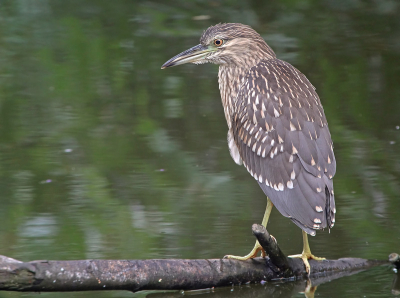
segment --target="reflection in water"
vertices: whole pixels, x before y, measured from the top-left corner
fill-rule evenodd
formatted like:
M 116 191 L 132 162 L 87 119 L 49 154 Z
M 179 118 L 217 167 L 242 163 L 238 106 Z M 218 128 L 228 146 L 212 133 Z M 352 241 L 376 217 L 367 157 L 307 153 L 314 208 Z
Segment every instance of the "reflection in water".
M 231 288 L 220 288 L 203 290 L 195 291 L 187 291 L 179 293 L 178 292 L 164 293 L 156 293 L 148 294 L 146 298 L 157 298 L 166 297 L 170 298 L 181 297 L 184 292 L 184 296 L 189 296 L 193 295 L 200 296 L 204 298 L 211 297 L 235 297 L 248 298 L 267 297 L 276 298 L 297 296 L 298 293 L 303 293 L 306 287 L 306 282 L 302 281 L 300 282 L 276 283 L 260 285 L 262 284 L 248 286 L 244 285 L 240 286 L 235 286 Z
M 50 215 L 43 214 L 36 217 L 32 218 L 26 220 L 20 230 L 20 237 L 25 238 L 32 238 L 32 240 L 40 238 L 48 238 L 56 236 L 56 229 L 57 225 L 54 217 Z
M 193 1 L 171 3 L 156 1 L 0 1 L 0 176 L 0 253 L 20 260 L 105 258 L 122 259 L 158 258 L 218 258 L 228 253 L 242 255 L 252 243 L 251 224 L 259 220 L 265 207 L 265 197 L 243 168 L 233 165 L 226 147 L 226 127 L 213 65 L 198 67 L 187 65 L 166 76 L 158 67 L 179 50 L 195 43 L 203 29 L 218 22 L 233 21 L 252 25 L 274 49 L 279 57 L 301 69 L 317 88 L 329 120 L 338 166 L 334 184 L 338 210 L 335 229 L 319 233 L 317 242 L 310 239 L 314 252 L 332 258 L 351 256 L 384 259 L 400 245 L 400 223 L 398 212 L 400 205 L 400 120 L 400 85 L 399 6 L 395 1 L 353 2 L 334 1 L 312 2 L 240 1 L 200 3 Z M 375 269 L 318 286 L 317 294 L 326 297 L 384 297 L 388 295 L 393 276 L 391 270 Z M 269 224 L 271 231 L 280 241 L 280 246 L 287 255 L 301 250 L 301 238 L 296 227 L 273 211 Z M 286 297 L 304 291 L 305 283 L 297 290 L 282 290 L 286 285 L 274 284 L 272 289 Z M 81 293 L 73 296 L 106 296 L 126 294 Z M 261 285 L 232 292 L 265 290 Z M 222 290 L 228 296 L 231 289 Z M 210 18 L 192 18 L 206 15 Z
M 336 292 L 332 289 L 339 287 L 339 288 L 343 286 L 347 283 L 352 283 L 350 276 L 354 276 L 365 270 L 354 270 L 350 272 L 328 272 L 320 276 L 308 280 L 294 281 L 279 281 L 266 283 L 262 280 L 261 284 L 232 285 L 232 287 L 205 289 L 201 290 L 174 292 L 150 292 L 145 296 L 149 298 L 167 297 L 172 298 L 184 295 L 193 295 L 205 297 L 225 297 L 229 295 L 229 297 L 239 297 L 243 298 L 250 297 L 269 297 L 273 298 L 288 297 L 302 297 L 312 298 L 320 296 L 323 297 L 343 297 L 340 295 L 338 296 L 334 293 L 341 293 L 341 291 Z M 326 282 L 332 285 L 329 290 L 319 290 Z M 372 276 L 383 269 L 379 268 L 377 270 L 373 269 L 374 273 L 363 272 L 364 275 L 369 274 Z M 389 294 L 388 292 L 383 295 L 382 294 L 376 296 L 370 295 L 373 297 L 383 297 Z M 360 296 L 356 289 L 353 293 L 355 297 Z M 134 296 L 140 296 L 143 294 L 139 292 Z M 392 292 L 393 294 L 396 288 L 393 285 Z M 376 283 L 382 282 L 383 280 L 376 281 Z

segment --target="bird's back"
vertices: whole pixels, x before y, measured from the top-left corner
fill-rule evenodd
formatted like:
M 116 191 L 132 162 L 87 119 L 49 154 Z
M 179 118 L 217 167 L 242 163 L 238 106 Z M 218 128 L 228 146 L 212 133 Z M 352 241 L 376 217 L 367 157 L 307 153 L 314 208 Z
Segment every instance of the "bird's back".
M 252 176 L 256 179 L 264 192 L 283 215 L 289 218 L 309 234 L 314 235 L 316 230 L 328 227 L 332 227 L 335 221 L 335 205 L 332 179 L 336 170 L 336 165 L 331 138 L 323 108 L 315 89 L 305 76 L 290 64 L 278 59 L 267 59 L 260 62 L 245 72 L 239 70 L 230 76 L 221 76 L 221 69 L 219 81 L 223 102 L 224 98 L 221 86 L 221 80 L 232 80 L 225 85 L 236 86 L 235 95 L 225 99 L 229 103 L 224 105 L 230 133 L 237 148 L 229 148 L 237 151 L 244 165 Z M 232 90 L 227 90 L 226 94 L 232 94 Z M 235 84 L 230 83 L 234 80 Z

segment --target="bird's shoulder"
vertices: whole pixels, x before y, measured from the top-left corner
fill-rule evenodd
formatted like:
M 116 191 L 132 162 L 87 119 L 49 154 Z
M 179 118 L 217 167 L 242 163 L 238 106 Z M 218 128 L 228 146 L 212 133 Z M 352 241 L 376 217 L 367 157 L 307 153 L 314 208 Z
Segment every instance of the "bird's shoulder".
M 244 163 L 253 177 L 258 167 L 263 167 L 279 155 L 288 165 L 288 170 L 293 171 L 293 166 L 289 165 L 297 161 L 313 176 L 320 177 L 325 174 L 331 179 L 334 175 L 336 170 L 336 163 L 333 151 L 333 145 L 322 105 L 314 87 L 304 75 L 290 64 L 279 59 L 263 60 L 250 69 L 247 73 L 234 103 L 234 111 L 232 120 L 235 140 Z M 253 165 L 250 151 L 261 158 L 261 165 Z

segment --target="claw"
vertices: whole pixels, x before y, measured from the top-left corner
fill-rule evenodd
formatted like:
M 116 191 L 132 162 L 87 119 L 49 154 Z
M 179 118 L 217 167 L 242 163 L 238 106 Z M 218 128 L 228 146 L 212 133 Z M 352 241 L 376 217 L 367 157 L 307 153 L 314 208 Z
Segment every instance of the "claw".
M 319 261 L 325 260 L 325 258 L 317 257 L 312 254 L 308 243 L 307 233 L 303 231 L 302 230 L 303 236 L 303 250 L 302 254 L 292 255 L 291 255 L 287 257 L 294 258 L 300 258 L 302 259 L 305 266 L 306 271 L 309 276 L 311 272 L 311 269 L 308 261 L 309 259 L 313 259 Z
M 304 252 L 304 250 L 302 254 L 292 255 L 291 255 L 287 257 L 294 258 L 300 258 L 302 259 L 305 266 L 306 271 L 309 276 L 311 272 L 311 269 L 308 261 L 309 259 L 313 259 L 319 261 L 325 260 L 326 258 L 321 257 L 317 257 L 312 254 L 310 253 L 312 252 Z
M 241 257 L 242 256 L 226 255 L 222 258 L 227 259 L 233 259 L 245 261 L 246 260 L 257 257 L 258 252 L 261 251 L 261 255 L 264 259 L 265 258 L 267 254 L 257 240 L 255 244 L 255 245 L 251 252 L 248 255 Z M 265 228 L 267 225 L 268 221 L 273 205 L 270 199 L 268 197 L 267 199 L 267 205 L 262 222 L 262 224 Z
M 262 258 L 263 257 L 267 256 L 266 255 L 265 251 L 257 241 L 254 247 L 250 253 L 245 256 L 241 257 L 242 256 L 226 255 L 222 258 L 227 259 L 232 259 L 244 261 L 249 259 L 257 257 L 258 252 L 261 251 Z

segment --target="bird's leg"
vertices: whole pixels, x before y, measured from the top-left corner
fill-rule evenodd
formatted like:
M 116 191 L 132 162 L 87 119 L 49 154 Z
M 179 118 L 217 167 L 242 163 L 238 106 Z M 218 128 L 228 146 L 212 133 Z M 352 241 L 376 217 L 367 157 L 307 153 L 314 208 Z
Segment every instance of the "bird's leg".
M 224 256 L 224 258 L 240 260 L 247 260 L 251 258 L 255 258 L 260 250 L 261 252 L 262 257 L 263 257 L 267 256 L 264 250 L 257 240 L 254 247 L 251 251 L 250 253 L 245 256 L 241 257 L 241 256 L 228 255 Z M 267 196 L 267 205 L 262 222 L 262 226 L 266 227 L 268 222 L 269 218 L 273 205 L 273 204 L 269 198 Z
M 308 240 L 308 236 L 306 232 L 304 231 L 302 231 L 303 239 L 303 250 L 302 254 L 288 256 L 288 257 L 293 258 L 301 258 L 303 261 L 305 265 L 306 270 L 309 276 L 311 272 L 311 270 L 310 266 L 308 260 L 309 259 L 313 259 L 319 261 L 325 260 L 325 258 L 317 257 L 312 254 L 309 245 Z

